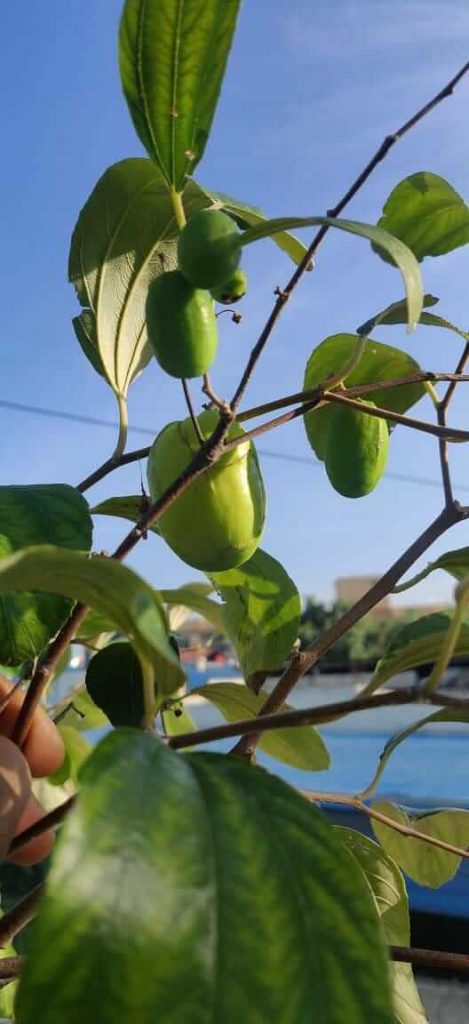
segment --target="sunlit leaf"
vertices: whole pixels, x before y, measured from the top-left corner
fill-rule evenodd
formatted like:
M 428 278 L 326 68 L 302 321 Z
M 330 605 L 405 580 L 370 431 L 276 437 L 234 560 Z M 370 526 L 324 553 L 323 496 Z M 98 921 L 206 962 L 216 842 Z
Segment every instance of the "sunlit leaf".
M 392 634 L 384 654 L 377 664 L 373 675 L 364 692 L 371 693 L 398 674 L 436 661 L 451 625 L 454 613 L 450 611 L 433 613 L 406 624 Z M 460 630 L 453 655 L 469 654 L 469 621 L 464 621 Z
M 304 726 L 274 730 L 269 730 L 261 734 L 259 746 L 274 759 L 306 771 L 325 771 L 330 765 L 330 758 L 326 747 L 318 731 L 312 727 Z M 228 722 L 234 722 L 247 718 L 254 717 L 260 712 L 265 699 L 265 694 L 256 694 L 243 684 L 224 682 L 214 682 L 191 691 L 192 694 L 198 694 L 214 705 Z M 278 710 L 283 711 L 293 710 L 290 706 L 284 703 Z
M 438 888 L 454 877 L 461 863 L 461 857 L 419 839 L 407 836 L 372 818 L 373 830 L 379 842 L 407 875 L 421 885 L 433 888 Z M 426 813 L 418 813 L 385 801 L 374 802 L 372 808 L 403 825 L 409 826 L 424 834 L 464 849 L 469 846 L 469 811 L 459 809 L 447 808 Z
M 214 627 L 218 633 L 224 633 L 226 629 L 222 606 L 209 598 L 207 594 L 213 591 L 213 586 L 195 583 L 185 585 L 171 590 L 165 589 L 159 591 L 162 600 L 170 606 L 181 606 L 206 618 Z
M 126 519 L 136 523 L 140 521 L 148 505 L 148 498 L 146 503 L 143 495 L 127 495 L 109 498 L 104 500 L 90 510 L 92 515 L 102 515 Z M 149 528 L 149 532 L 159 535 L 160 533 L 157 523 Z
M 323 814 L 277 778 L 243 761 L 214 754 L 176 755 L 150 734 L 122 729 L 103 739 L 82 770 L 79 802 L 66 821 L 33 934 L 15 1009 L 18 1024 L 79 1024 L 99 1018 L 100 1024 L 137 1020 L 142 1024 L 205 1024 L 209 1019 L 227 1024 L 258 1020 L 298 1024 L 321 1019 L 331 1024 L 392 1024 L 391 995 L 378 915 L 366 881 Z
M 64 484 L 44 484 L 46 485 L 0 486 L 0 560 L 29 545 L 48 543 L 55 543 L 65 549 L 87 550 L 91 547 L 92 525 L 87 502 L 75 488 Z M 31 593 L 30 590 L 40 591 L 44 588 L 23 586 L 22 593 L 4 593 L 0 605 L 0 662 L 14 666 L 29 658 L 34 658 L 57 631 L 71 609 L 71 602 L 50 593 Z
M 378 325 L 386 326 L 405 324 L 407 320 L 407 304 L 405 299 L 392 304 L 375 315 L 358 329 L 360 333 L 369 334 Z M 422 300 L 424 308 L 420 316 L 419 325 L 424 325 L 446 329 L 456 334 L 466 342 L 469 341 L 469 334 L 445 318 L 428 311 L 428 307 L 432 307 L 438 303 L 439 299 L 427 293 Z
M 263 550 L 259 550 L 246 562 L 237 568 L 225 572 L 212 574 L 212 578 L 223 600 L 222 613 L 226 630 L 234 645 L 243 674 L 246 678 L 259 671 L 277 670 L 290 655 L 298 634 L 301 606 L 300 598 L 296 586 L 281 564 Z
M 405 582 L 396 586 L 393 592 L 396 593 L 402 592 L 412 587 L 424 579 L 434 571 L 438 569 L 441 569 L 447 572 L 459 582 L 469 575 L 469 547 L 464 547 L 459 549 L 455 549 L 440 556 L 434 561 L 429 563 L 426 568 Z
M 126 0 L 120 28 L 120 67 L 123 90 L 136 131 L 148 153 L 158 165 L 167 185 L 181 192 L 188 175 L 193 173 L 204 152 L 215 111 L 236 24 L 240 0 L 186 0 L 181 5 L 180 0 Z
M 378 223 L 380 227 L 405 243 L 412 251 L 418 260 L 422 260 L 425 256 L 437 256 L 453 250 L 469 242 L 469 208 L 461 196 L 442 178 L 432 173 L 424 171 L 411 175 L 399 183 L 391 193 L 384 206 L 383 214 Z

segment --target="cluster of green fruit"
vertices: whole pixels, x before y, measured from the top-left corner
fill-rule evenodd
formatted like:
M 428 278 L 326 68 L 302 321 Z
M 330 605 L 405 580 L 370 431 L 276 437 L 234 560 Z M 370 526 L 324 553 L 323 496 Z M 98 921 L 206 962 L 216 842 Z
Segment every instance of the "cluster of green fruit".
M 181 232 L 178 247 L 178 270 L 162 274 L 151 283 L 147 301 L 147 328 L 149 340 L 159 364 L 170 375 L 179 378 L 193 378 L 207 372 L 215 357 L 218 339 L 214 300 L 228 305 L 241 298 L 246 289 L 246 275 L 239 268 L 241 248 L 239 242 L 240 234 L 232 219 L 218 210 L 205 210 L 192 217 Z M 220 458 L 216 464 L 193 482 L 162 516 L 159 522 L 161 535 L 176 554 L 189 565 L 209 573 L 229 570 L 248 560 L 259 546 L 265 519 L 266 495 L 254 445 L 247 439 Z M 185 469 L 201 446 L 192 419 L 168 423 L 157 437 L 151 449 L 148 462 L 148 480 L 152 500 L 156 501 Z M 204 439 L 211 435 L 218 422 L 217 410 L 208 410 L 198 416 L 199 429 Z M 233 423 L 228 432 L 228 440 L 242 436 L 244 432 L 239 424 Z
M 218 345 L 217 323 L 214 308 L 214 300 L 224 304 L 233 304 L 245 294 L 247 281 L 245 273 L 239 267 L 241 254 L 240 233 L 233 219 L 218 209 L 207 209 L 195 214 L 181 231 L 178 244 L 178 270 L 164 273 L 155 279 L 150 286 L 147 299 L 146 316 L 148 339 L 159 364 L 165 372 L 174 377 L 190 379 L 205 374 L 214 361 Z

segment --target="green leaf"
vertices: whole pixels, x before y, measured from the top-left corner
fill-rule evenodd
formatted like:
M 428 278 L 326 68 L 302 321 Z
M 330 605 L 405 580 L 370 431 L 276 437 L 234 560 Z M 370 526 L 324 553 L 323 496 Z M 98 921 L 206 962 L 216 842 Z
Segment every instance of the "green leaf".
M 205 617 L 214 627 L 218 633 L 224 633 L 226 629 L 222 606 L 209 598 L 206 594 L 213 591 L 213 586 L 195 583 L 185 585 L 176 589 L 167 589 L 159 591 L 162 601 L 171 606 L 182 606 Z
M 60 724 L 58 728 L 64 744 L 65 750 L 65 754 L 64 761 L 60 769 L 53 775 L 49 777 L 48 781 L 54 785 L 62 785 L 70 779 L 76 786 L 78 779 L 78 774 L 82 765 L 91 752 L 91 746 L 78 730 L 71 725 Z
M 183 700 L 175 700 L 168 703 L 161 711 L 161 717 L 165 733 L 170 736 L 178 735 L 196 731 L 197 727 L 192 717 L 186 708 Z
M 65 711 L 66 707 L 70 707 L 62 719 L 65 724 L 72 726 L 75 731 L 82 732 L 105 727 L 109 727 L 109 721 L 102 711 L 94 704 L 83 683 L 80 686 L 68 693 L 64 699 L 53 706 L 53 711 L 55 715 Z
M 405 947 L 411 944 L 410 924 L 407 894 L 403 877 L 397 865 L 381 847 L 367 837 L 351 829 L 339 827 L 338 831 L 348 850 L 361 869 L 371 889 L 381 920 L 386 942 L 390 945 Z M 392 975 L 394 1008 L 396 1024 L 425 1024 L 427 1018 L 413 976 L 411 964 L 391 963 L 390 967 Z
M 108 168 L 96 185 L 80 214 L 72 238 L 69 259 L 69 279 L 75 286 L 79 302 L 83 308 L 81 327 L 88 326 L 87 337 L 90 345 L 92 340 L 108 383 L 117 394 L 125 397 L 131 383 L 150 360 L 152 353 L 147 341 L 145 318 L 145 305 L 150 282 L 165 270 L 173 270 L 176 265 L 176 240 L 178 231 L 166 186 L 160 173 L 149 160 L 136 158 L 122 161 Z M 92 352 L 81 331 L 77 337 L 90 360 Z
M 106 376 L 101 357 L 99 353 L 97 345 L 96 324 L 95 314 L 89 309 L 84 309 L 80 315 L 73 318 L 72 323 L 76 337 L 84 353 L 93 367 L 99 375 L 105 378 Z
M 109 642 L 115 634 L 116 630 L 115 625 L 108 616 L 95 609 L 89 609 L 76 634 L 76 641 L 94 650 L 99 650 Z
M 420 365 L 405 352 L 397 348 L 383 344 L 367 338 L 363 354 L 356 368 L 347 377 L 345 384 L 346 388 L 404 377 L 408 377 L 421 372 Z M 341 367 L 345 366 L 356 348 L 359 335 L 341 333 L 327 337 L 313 350 L 306 367 L 303 386 L 304 390 L 314 389 L 325 382 L 332 375 L 340 371 Z M 403 414 L 425 394 L 424 384 L 411 384 L 389 389 L 377 389 L 367 393 L 365 397 L 376 405 Z M 324 459 L 326 440 L 333 408 L 325 407 L 307 413 L 304 417 L 305 428 L 311 445 L 315 453 L 320 460 Z
M 409 737 L 427 725 L 442 722 L 469 722 L 469 709 L 448 707 L 432 713 L 393 734 L 386 743 L 380 756 L 378 766 L 371 782 L 361 794 L 362 800 L 374 792 L 381 778 L 388 761 L 396 749 Z
M 216 205 L 230 215 L 243 230 L 249 227 L 265 223 L 267 219 L 264 213 L 259 209 L 224 194 L 208 189 L 191 179 L 187 184 L 184 193 L 183 200 L 185 213 L 188 218 L 201 209 L 212 205 Z M 297 264 L 301 263 L 307 252 L 307 247 L 298 239 L 288 231 L 283 231 L 273 235 L 272 240 L 282 250 Z
M 79 801 L 65 823 L 33 934 L 16 1005 L 17 1024 L 79 1024 L 89 1020 L 105 1024 L 138 1019 L 139 1024 L 195 1024 L 273 1021 L 298 1024 L 318 1019 L 334 1024 L 393 1024 L 388 971 L 376 909 L 365 881 L 325 816 L 279 779 L 242 761 L 215 754 L 178 755 L 147 734 L 123 729 L 109 735 L 96 748 L 82 771 Z
M 155 591 L 137 575 L 125 566 L 104 556 L 87 557 L 83 554 L 43 545 L 26 549 L 0 562 L 0 591 L 47 588 L 48 592 L 64 595 L 90 605 L 107 616 L 117 629 L 127 635 L 140 655 L 151 661 L 155 670 L 157 686 L 161 695 L 169 695 L 181 686 L 185 677 L 168 638 L 164 609 Z
M 383 208 L 383 214 L 378 223 L 379 227 L 404 242 L 412 251 L 419 262 L 426 256 L 437 256 L 451 251 L 469 242 L 469 209 L 462 197 L 442 178 L 429 172 L 418 172 L 401 181 L 392 191 Z M 388 256 L 378 250 L 380 255 Z
M 113 726 L 130 726 L 141 727 L 145 714 L 142 671 L 140 661 L 131 645 L 123 640 L 111 644 L 96 654 L 89 663 L 86 674 L 86 687 L 93 701 L 105 714 Z
M 151 158 L 155 160 L 168 186 L 181 192 L 188 174 L 192 174 L 204 153 L 216 107 L 235 29 L 240 0 L 144 0 L 126 0 L 120 28 L 120 66 L 122 86 L 136 132 Z
M 378 841 L 408 876 L 421 885 L 433 888 L 438 888 L 454 877 L 461 863 L 461 857 L 421 840 L 400 833 L 372 818 L 372 827 Z M 415 813 L 391 803 L 381 801 L 373 804 L 372 808 L 401 824 L 413 828 L 426 835 L 439 839 L 463 849 L 469 846 L 469 811 L 457 809 L 447 808 L 426 813 Z
M 121 518 L 137 523 L 140 521 L 145 511 L 145 497 L 141 495 L 127 495 L 106 499 L 90 509 L 92 515 L 103 515 Z M 159 535 L 160 531 L 157 524 L 149 528 L 149 531 Z
M 407 304 L 405 299 L 390 305 L 378 313 L 359 328 L 357 333 L 368 334 L 378 325 L 394 325 L 405 324 L 407 319 Z M 463 330 L 441 316 L 427 312 L 428 308 L 437 304 L 439 299 L 429 294 L 425 294 L 423 300 L 424 309 L 420 317 L 419 324 L 446 329 L 462 337 L 465 342 L 469 341 L 469 333 Z
M 263 733 L 259 742 L 260 748 L 273 758 L 290 766 L 307 771 L 322 771 L 330 767 L 330 760 L 328 751 L 318 731 L 311 726 L 280 729 Z M 265 694 L 256 694 L 243 684 L 219 682 L 206 685 L 191 691 L 192 694 L 200 695 L 214 705 L 228 722 L 234 722 L 247 718 L 254 717 L 260 712 L 265 701 Z M 293 710 L 288 704 L 282 704 L 280 711 Z
M 398 585 L 394 588 L 393 593 L 397 593 L 405 591 L 424 579 L 434 571 L 440 569 L 447 571 L 452 576 L 459 581 L 469 575 L 469 547 L 464 547 L 459 549 L 455 549 L 440 556 L 435 560 L 427 565 L 427 567 L 410 579 Z
M 326 217 L 292 218 L 269 219 L 262 224 L 245 231 L 241 238 L 241 245 L 246 245 L 290 228 L 299 228 L 311 226 L 325 226 L 335 228 L 362 237 L 373 243 L 386 253 L 392 263 L 400 270 L 406 291 L 408 310 L 408 326 L 410 331 L 414 328 L 420 319 L 423 297 L 422 283 L 418 264 L 411 250 L 397 238 L 381 228 L 361 222 Z
M 430 614 L 405 625 L 392 635 L 383 657 L 378 661 L 374 674 L 364 692 L 371 693 L 396 675 L 436 660 L 451 624 L 454 613 L 449 611 Z M 465 621 L 460 631 L 455 649 L 454 655 L 469 654 L 469 621 Z
M 65 549 L 89 550 L 92 538 L 92 525 L 87 502 L 75 488 L 65 484 L 46 484 L 48 485 L 0 486 L 0 560 L 26 546 L 45 543 L 54 543 Z M 29 593 L 27 587 L 22 587 L 23 593 L 3 593 L 0 605 L 0 662 L 9 665 L 16 665 L 39 654 L 67 617 L 71 607 L 71 602 L 47 593 Z M 40 591 L 49 588 L 33 587 Z
M 235 647 L 244 676 L 248 677 L 257 672 L 279 669 L 290 654 L 298 634 L 301 609 L 300 599 L 296 586 L 279 562 L 262 550 L 258 550 L 247 562 L 237 568 L 225 572 L 212 574 L 212 578 L 224 602 L 222 612 L 226 630 Z

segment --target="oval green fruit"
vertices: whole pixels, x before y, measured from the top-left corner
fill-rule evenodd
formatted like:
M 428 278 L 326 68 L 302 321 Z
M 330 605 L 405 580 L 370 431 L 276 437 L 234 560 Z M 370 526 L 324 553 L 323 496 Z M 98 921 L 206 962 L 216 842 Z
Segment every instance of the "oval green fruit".
M 173 551 L 184 561 L 195 568 L 208 572 L 224 571 L 236 567 L 249 559 L 259 546 L 265 520 L 266 496 L 256 453 L 252 442 L 246 440 L 220 458 L 216 464 L 193 482 L 190 486 L 161 517 L 158 524 L 161 534 Z M 200 447 L 191 419 L 168 424 L 156 438 L 150 452 L 147 471 L 152 501 L 156 501 L 186 467 Z M 217 410 L 208 410 L 197 417 L 204 437 L 208 438 L 218 422 Z M 230 439 L 241 436 L 245 433 L 240 425 L 234 423 L 227 434 Z
M 231 279 L 238 267 L 241 255 L 240 233 L 234 221 L 226 214 L 219 210 L 210 209 L 197 212 L 187 223 L 180 234 L 178 245 L 178 262 L 181 272 L 194 287 L 212 289 Z
M 177 378 L 191 378 L 200 376 L 207 372 L 215 359 L 218 343 L 218 329 L 211 296 L 208 292 L 193 288 L 178 270 L 162 274 L 151 282 L 148 292 L 146 306 L 146 322 L 148 339 L 159 364 L 166 373 Z
M 325 468 L 330 481 L 335 490 L 346 497 L 357 498 L 370 493 L 376 486 L 384 471 L 387 461 L 389 441 L 389 433 L 386 421 L 344 406 L 335 405 L 331 411 L 325 450 Z M 364 402 L 361 404 L 376 407 L 373 402 Z
M 239 301 L 246 293 L 247 289 L 247 274 L 239 267 L 231 279 L 222 285 L 211 290 L 211 294 L 214 300 L 221 304 L 228 305 L 232 305 Z

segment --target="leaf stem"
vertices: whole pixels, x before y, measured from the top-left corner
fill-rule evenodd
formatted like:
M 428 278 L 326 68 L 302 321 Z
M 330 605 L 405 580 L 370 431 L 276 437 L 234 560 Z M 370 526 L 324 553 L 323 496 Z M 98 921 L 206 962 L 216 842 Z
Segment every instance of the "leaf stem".
M 182 230 L 186 223 L 186 219 L 183 205 L 182 194 L 179 192 L 171 189 L 170 193 L 173 210 L 177 224 L 179 229 Z
M 116 396 L 118 405 L 119 419 L 119 431 L 116 446 L 111 458 L 113 460 L 119 459 L 124 453 L 127 441 L 128 425 L 128 415 L 127 402 L 125 396 L 118 394 Z

